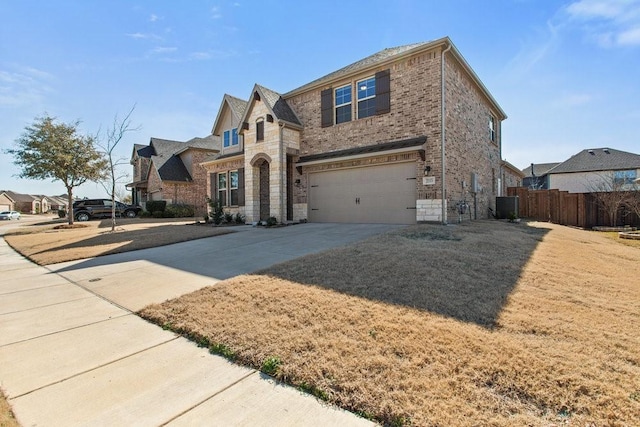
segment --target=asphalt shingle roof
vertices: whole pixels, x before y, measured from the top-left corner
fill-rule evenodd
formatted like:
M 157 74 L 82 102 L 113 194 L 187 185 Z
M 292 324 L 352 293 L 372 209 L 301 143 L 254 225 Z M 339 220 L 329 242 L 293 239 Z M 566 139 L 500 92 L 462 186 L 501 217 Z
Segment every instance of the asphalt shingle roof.
M 424 136 L 403 140 L 395 141 L 347 149 L 330 152 L 299 157 L 299 163 L 304 163 L 314 161 L 331 159 L 361 154 L 367 154 L 403 148 L 418 147 L 426 142 L 426 136 Z
M 162 180 L 173 181 L 180 181 L 191 182 L 192 178 L 183 162 L 177 153 L 182 152 L 189 148 L 219 150 L 219 139 L 211 135 L 204 138 L 194 138 L 186 142 L 160 139 L 161 138 L 152 138 L 149 147 L 153 150 L 153 154 L 149 156 L 157 171 Z
M 260 85 L 255 85 L 263 95 L 264 100 L 269 106 L 278 120 L 282 120 L 294 124 L 301 125 L 301 123 L 296 115 L 286 101 L 282 97 L 280 94 L 265 87 Z
M 428 44 L 432 42 L 419 42 L 385 49 L 337 70 L 315 80 L 289 92 L 295 92 L 324 82 L 328 82 L 338 78 L 379 63 L 418 47 Z
M 541 163 L 533 165 L 533 172 L 537 178 L 546 174 L 555 167 L 561 163 L 555 162 L 553 163 Z M 526 168 L 522 169 L 522 173 L 527 177 L 532 177 L 531 169 L 531 165 Z
M 640 169 L 640 155 L 608 148 L 594 148 L 583 150 L 549 171 L 549 174 L 596 171 L 622 170 L 633 169 Z
M 248 104 L 248 102 L 239 98 L 226 94 L 225 96 L 227 100 L 235 120 L 239 120 L 243 115 Z

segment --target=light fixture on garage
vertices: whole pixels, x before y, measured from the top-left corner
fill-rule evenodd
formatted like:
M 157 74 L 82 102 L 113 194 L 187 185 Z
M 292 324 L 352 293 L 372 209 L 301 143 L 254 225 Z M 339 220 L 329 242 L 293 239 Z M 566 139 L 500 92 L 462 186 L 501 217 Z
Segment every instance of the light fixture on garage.
M 424 171 L 425 176 L 427 176 L 429 173 L 431 169 L 432 168 L 428 165 L 426 165 Z

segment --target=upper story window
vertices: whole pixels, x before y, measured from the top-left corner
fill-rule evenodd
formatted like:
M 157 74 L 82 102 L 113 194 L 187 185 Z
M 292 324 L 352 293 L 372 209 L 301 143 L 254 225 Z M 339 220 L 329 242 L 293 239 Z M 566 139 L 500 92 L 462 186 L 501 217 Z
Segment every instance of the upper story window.
M 338 124 L 352 121 L 354 117 L 358 119 L 389 113 L 391 108 L 390 70 L 377 71 L 375 75 L 335 88 L 328 88 L 321 91 L 321 127 L 328 127 Z M 353 110 L 353 96 L 354 92 L 356 96 L 356 111 Z
M 352 94 L 351 85 L 347 85 L 339 88 L 335 90 L 335 123 L 337 124 L 350 121 L 352 117 L 351 112 Z
M 623 170 L 621 171 L 614 171 L 614 183 L 618 185 L 633 185 L 637 177 L 637 170 Z
M 264 122 L 262 119 L 258 119 L 260 120 L 256 122 L 256 141 L 263 141 L 264 139 Z
M 375 77 L 371 77 L 357 82 L 357 95 L 358 117 L 359 119 L 368 117 L 376 114 L 376 82 Z
M 237 128 L 232 129 L 224 131 L 223 136 L 223 147 L 237 146 L 239 142 Z
M 496 124 L 494 116 L 490 116 L 488 125 L 489 129 L 489 135 L 490 139 L 492 142 L 496 142 Z

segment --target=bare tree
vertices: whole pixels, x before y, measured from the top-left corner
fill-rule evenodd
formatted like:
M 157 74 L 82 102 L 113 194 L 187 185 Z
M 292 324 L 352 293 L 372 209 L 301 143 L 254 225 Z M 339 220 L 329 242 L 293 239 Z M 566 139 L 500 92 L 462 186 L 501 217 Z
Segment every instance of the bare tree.
M 628 194 L 629 194 L 628 198 L 626 202 L 626 206 L 628 207 L 631 212 L 635 213 L 638 219 L 640 219 L 640 179 L 636 179 L 633 184 L 632 184 Z
M 126 190 L 125 186 L 123 185 L 117 185 L 115 189 L 115 195 L 116 199 L 123 203 L 128 204 L 130 204 L 132 199 L 130 192 Z
M 623 179 L 617 178 L 614 172 L 606 172 L 599 175 L 598 179 L 588 181 L 586 186 L 595 199 L 598 205 L 602 207 L 607 214 L 611 226 L 616 226 L 618 218 L 618 213 L 621 207 L 631 205 L 633 192 L 630 191 L 632 186 Z
M 105 153 L 108 164 L 108 171 L 107 180 L 102 183 L 104 188 L 110 196 L 112 201 L 111 232 L 115 231 L 116 221 L 116 188 L 119 183 L 128 177 L 128 174 L 118 172 L 118 167 L 122 165 L 128 164 L 127 159 L 122 157 L 118 158 L 114 158 L 114 151 L 118 145 L 127 133 L 140 130 L 141 126 L 132 127 L 131 118 L 136 106 L 134 105 L 124 117 L 121 121 L 116 114 L 111 127 L 106 131 L 106 141 L 97 144 Z

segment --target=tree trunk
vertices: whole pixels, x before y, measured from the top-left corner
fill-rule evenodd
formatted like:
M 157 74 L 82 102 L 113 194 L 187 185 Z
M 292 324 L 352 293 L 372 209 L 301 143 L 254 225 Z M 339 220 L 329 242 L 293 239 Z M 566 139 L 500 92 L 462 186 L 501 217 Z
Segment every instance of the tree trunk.
M 68 222 L 69 226 L 74 224 L 73 209 L 73 200 L 72 189 L 71 187 L 67 187 L 67 196 L 68 208 L 67 206 L 68 211 L 67 214 L 68 218 Z

